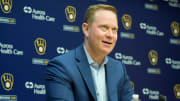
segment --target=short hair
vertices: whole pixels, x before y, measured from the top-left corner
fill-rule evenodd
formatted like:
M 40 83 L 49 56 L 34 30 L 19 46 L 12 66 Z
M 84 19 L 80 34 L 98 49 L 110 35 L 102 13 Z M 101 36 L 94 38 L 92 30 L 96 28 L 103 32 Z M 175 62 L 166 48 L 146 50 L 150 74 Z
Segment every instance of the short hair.
M 86 11 L 84 19 L 84 22 L 88 23 L 90 26 L 94 20 L 95 13 L 99 10 L 107 10 L 112 11 L 116 16 L 118 20 L 117 13 L 117 11 L 115 7 L 111 5 L 103 4 L 97 4 L 93 5 L 89 6 L 89 7 Z

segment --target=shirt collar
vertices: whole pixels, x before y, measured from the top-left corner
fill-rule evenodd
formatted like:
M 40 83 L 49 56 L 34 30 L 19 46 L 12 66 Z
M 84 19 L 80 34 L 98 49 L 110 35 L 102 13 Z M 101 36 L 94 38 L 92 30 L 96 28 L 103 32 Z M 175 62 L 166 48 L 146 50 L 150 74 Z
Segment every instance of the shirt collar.
M 94 67 L 93 65 L 97 65 L 97 64 L 92 58 L 89 54 L 84 44 L 83 46 L 84 50 L 87 57 L 87 58 L 89 65 L 92 65 Z M 103 62 L 100 67 L 105 65 L 106 63 L 107 65 L 108 60 L 107 56 L 106 56 Z

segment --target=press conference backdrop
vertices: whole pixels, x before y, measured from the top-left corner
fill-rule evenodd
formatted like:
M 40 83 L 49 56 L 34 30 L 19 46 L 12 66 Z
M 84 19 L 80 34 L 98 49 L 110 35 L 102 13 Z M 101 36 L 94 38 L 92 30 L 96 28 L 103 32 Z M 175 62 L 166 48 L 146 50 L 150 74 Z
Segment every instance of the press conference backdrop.
M 46 91 L 44 83 L 44 71 L 49 60 L 58 55 L 64 54 L 81 44 L 83 41 L 83 36 L 81 26 L 86 8 L 90 5 L 93 4 L 101 3 L 114 5 L 118 11 L 119 26 L 118 39 L 116 46 L 110 56 L 118 60 L 123 62 L 126 66 L 131 82 L 131 84 L 135 92 L 140 95 L 141 101 L 160 101 L 160 95 L 169 101 L 180 101 L 180 21 L 180 2 L 177 0 L 105 0 L 31 0 L 0 0 L 0 75 L 1 80 L 0 87 L 0 101 L 45 101 L 45 97 Z

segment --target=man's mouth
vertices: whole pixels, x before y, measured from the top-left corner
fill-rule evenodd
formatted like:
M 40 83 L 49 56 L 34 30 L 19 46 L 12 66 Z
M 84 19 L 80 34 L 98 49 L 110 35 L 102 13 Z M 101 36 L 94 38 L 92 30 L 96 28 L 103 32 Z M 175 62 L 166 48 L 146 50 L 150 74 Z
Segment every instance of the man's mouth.
M 104 43 L 110 45 L 113 43 L 111 42 L 105 41 L 101 41 Z

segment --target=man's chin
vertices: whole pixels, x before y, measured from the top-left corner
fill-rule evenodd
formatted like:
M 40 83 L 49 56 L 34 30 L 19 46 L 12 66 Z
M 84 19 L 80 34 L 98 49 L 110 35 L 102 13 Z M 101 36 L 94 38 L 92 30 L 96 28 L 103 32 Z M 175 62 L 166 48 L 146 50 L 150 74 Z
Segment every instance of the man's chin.
M 110 54 L 112 50 L 113 49 L 104 49 L 102 52 L 106 55 Z

